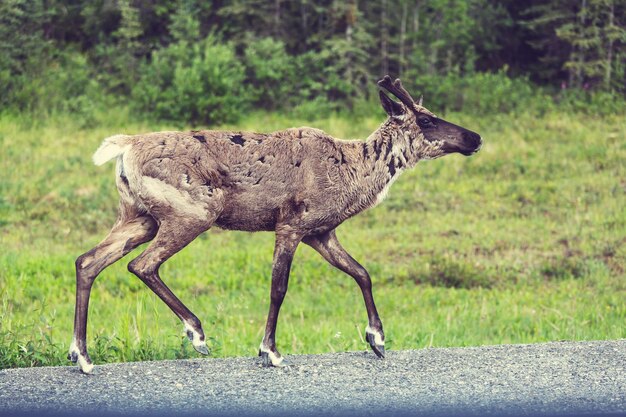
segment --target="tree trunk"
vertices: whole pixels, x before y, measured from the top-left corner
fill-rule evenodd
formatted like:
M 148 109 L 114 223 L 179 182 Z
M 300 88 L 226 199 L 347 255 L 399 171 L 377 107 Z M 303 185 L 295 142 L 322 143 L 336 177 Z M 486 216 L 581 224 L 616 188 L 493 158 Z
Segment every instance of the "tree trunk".
M 430 46 L 430 55 L 428 65 L 428 75 L 434 75 L 438 73 L 439 49 L 439 42 L 433 42 Z M 437 28 L 434 34 L 434 39 L 441 39 L 443 27 L 441 23 L 442 19 L 442 15 L 438 15 L 435 19 L 435 25 Z
M 388 74 L 388 42 L 387 19 L 387 0 L 382 0 L 381 23 L 381 65 L 382 75 Z
M 305 35 L 306 35 L 308 23 L 308 16 L 306 8 L 306 2 L 301 0 L 300 5 L 301 19 L 301 23 L 302 29 Z
M 279 39 L 280 39 L 281 10 L 281 0 L 275 0 L 274 5 L 274 28 L 273 32 L 275 36 Z
M 410 53 L 413 57 L 414 52 L 419 46 L 418 42 L 419 36 L 419 31 L 420 25 L 419 16 L 420 0 L 416 0 L 414 4 L 413 13 L 412 25 L 411 44 L 410 43 L 411 48 Z
M 346 55 L 346 77 L 348 81 L 351 85 L 354 85 L 353 67 L 352 44 L 352 38 L 353 28 L 356 22 L 356 0 L 349 0 L 346 9 L 346 13 L 345 17 L 346 21 L 346 26 L 345 35 L 348 48 Z
M 413 31 L 414 35 L 417 35 L 419 31 L 419 10 L 420 4 L 419 0 L 418 0 L 414 2 L 416 3 L 415 4 L 413 16 Z
M 610 5 L 608 29 L 609 34 L 608 39 L 608 46 L 607 57 L 605 67 L 605 74 L 604 81 L 605 89 L 609 91 L 611 83 L 613 53 L 614 41 L 613 37 L 610 35 L 613 29 L 614 21 L 614 2 L 611 0 Z
M 585 49 L 581 47 L 577 49 L 579 53 L 578 58 L 578 64 L 576 70 L 576 83 L 579 88 L 583 86 L 584 75 L 583 70 L 585 59 Z M 580 15 L 580 23 L 579 36 L 583 37 L 585 30 L 585 18 L 586 12 L 587 0 L 582 0 Z
M 402 77 L 404 64 L 405 60 L 405 42 L 406 32 L 407 10 L 407 3 L 403 1 L 403 3 L 400 32 L 400 49 L 399 54 L 400 52 L 399 63 L 399 77 Z

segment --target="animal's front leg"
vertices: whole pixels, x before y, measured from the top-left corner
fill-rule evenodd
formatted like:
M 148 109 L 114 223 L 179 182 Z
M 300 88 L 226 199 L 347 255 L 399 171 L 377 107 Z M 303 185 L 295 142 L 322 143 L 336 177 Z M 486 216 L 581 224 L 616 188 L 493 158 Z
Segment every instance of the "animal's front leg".
M 308 244 L 324 257 L 330 264 L 353 277 L 361 289 L 368 316 L 368 325 L 366 329 L 366 339 L 374 352 L 379 358 L 384 358 L 385 354 L 383 329 L 381 320 L 377 311 L 372 293 L 372 283 L 368 272 L 355 260 L 350 256 L 346 250 L 342 247 L 337 238 L 334 229 L 323 234 L 315 236 L 308 236 L 303 239 L 304 243 Z
M 271 290 L 271 299 L 264 337 L 259 349 L 259 356 L 262 358 L 264 366 L 284 366 L 283 358 L 276 348 L 275 337 L 277 322 L 279 311 L 287 291 L 290 269 L 293 257 L 301 237 L 294 233 L 277 231 L 274 253 L 273 264 Z

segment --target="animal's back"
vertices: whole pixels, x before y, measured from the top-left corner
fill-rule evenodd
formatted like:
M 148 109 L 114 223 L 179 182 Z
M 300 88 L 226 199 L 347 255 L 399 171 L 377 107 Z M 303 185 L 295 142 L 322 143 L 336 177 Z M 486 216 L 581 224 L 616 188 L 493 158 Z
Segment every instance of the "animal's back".
M 201 216 L 204 211 L 219 211 L 215 224 L 226 229 L 247 230 L 274 230 L 276 223 L 283 217 L 304 214 L 293 212 L 327 204 L 327 190 L 337 183 L 339 173 L 327 159 L 337 152 L 338 142 L 320 130 L 308 128 L 297 128 L 267 134 L 219 131 L 160 132 L 130 136 L 119 135 L 104 141 L 110 145 L 106 152 L 99 150 L 99 162 L 105 157 L 118 156 L 118 186 L 129 188 L 128 192 L 141 207 L 156 217 L 166 215 L 173 209 Z M 310 216 L 312 221 L 315 214 L 314 209 Z

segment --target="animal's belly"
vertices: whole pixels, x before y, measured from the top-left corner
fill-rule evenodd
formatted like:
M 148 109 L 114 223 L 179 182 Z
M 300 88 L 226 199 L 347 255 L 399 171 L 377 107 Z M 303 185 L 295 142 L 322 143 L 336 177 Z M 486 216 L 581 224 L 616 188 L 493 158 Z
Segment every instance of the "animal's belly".
M 333 229 L 350 215 L 342 210 L 329 210 L 327 201 L 323 202 L 309 199 L 294 199 L 293 193 L 281 192 L 251 193 L 239 191 L 225 195 L 223 210 L 215 222 L 218 227 L 229 230 L 254 231 L 275 231 L 278 223 L 283 223 L 287 224 L 304 235 L 318 234 Z
M 222 215 L 216 220 L 215 224 L 220 228 L 228 230 L 251 231 L 271 231 L 275 230 L 276 221 L 270 216 L 264 215 L 258 216 L 238 215 L 234 216 L 230 215 Z
M 226 199 L 223 211 L 216 220 L 216 225 L 224 229 L 230 230 L 253 231 L 270 231 L 275 229 L 279 211 L 275 204 L 267 204 L 270 202 L 261 197 L 248 198 L 244 195 L 240 196 L 229 195 Z

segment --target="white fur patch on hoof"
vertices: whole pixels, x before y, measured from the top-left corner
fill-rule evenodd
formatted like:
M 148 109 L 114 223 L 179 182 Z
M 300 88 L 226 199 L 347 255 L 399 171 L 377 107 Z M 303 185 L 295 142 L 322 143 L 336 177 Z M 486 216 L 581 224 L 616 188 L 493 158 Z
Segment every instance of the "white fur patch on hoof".
M 93 370 L 94 366 L 89 358 L 81 354 L 74 340 L 72 342 L 69 350 L 68 357 L 71 361 L 78 364 L 81 371 L 86 374 L 91 374 Z
M 94 366 L 91 362 L 91 361 L 79 354 L 78 359 L 78 364 L 80 368 L 81 371 L 85 374 L 91 374 L 93 370 Z
M 184 329 L 186 334 L 188 338 L 192 343 L 195 350 L 200 353 L 205 355 L 209 355 L 209 351 L 204 340 L 202 335 L 198 332 L 187 322 L 183 321 L 184 325 Z
M 259 356 L 261 356 L 263 360 L 263 366 L 281 367 L 285 366 L 284 359 L 278 352 L 274 352 L 265 347 L 262 342 L 259 348 Z
M 366 328 L 366 334 L 372 335 L 375 344 L 380 346 L 384 346 L 384 338 L 382 334 L 377 330 L 373 329 L 368 325 Z

